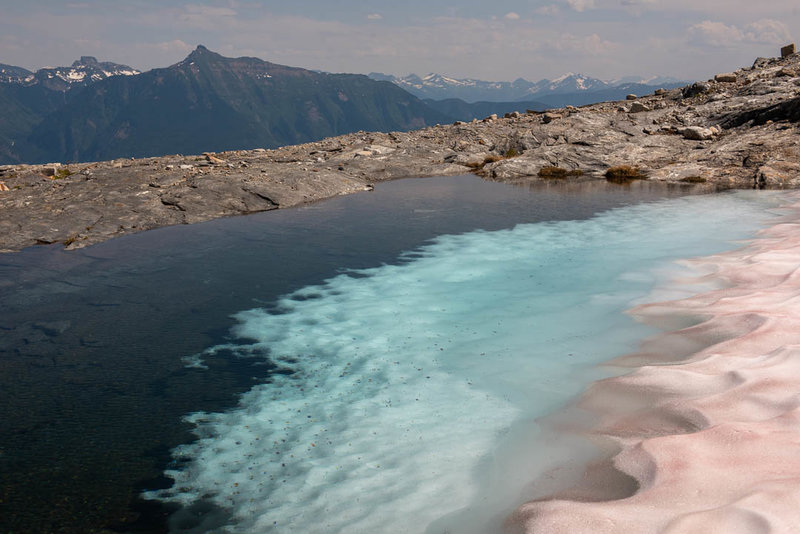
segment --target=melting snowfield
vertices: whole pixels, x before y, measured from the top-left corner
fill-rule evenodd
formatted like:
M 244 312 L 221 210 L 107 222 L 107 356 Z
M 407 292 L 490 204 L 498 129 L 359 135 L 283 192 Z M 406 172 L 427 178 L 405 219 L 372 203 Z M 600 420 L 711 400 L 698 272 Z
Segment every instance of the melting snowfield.
M 745 248 L 692 261 L 694 265 L 726 283 L 723 287 L 678 300 L 642 305 L 632 312 L 643 320 L 655 324 L 667 324 L 691 316 L 704 318 L 694 325 L 650 338 L 641 351 L 620 359 L 618 364 L 635 366 L 633 373 L 595 383 L 580 400 L 579 409 L 594 414 L 593 423 L 582 431 L 597 440 L 616 445 L 616 453 L 597 464 L 613 464 L 615 469 L 599 469 L 594 485 L 609 485 L 613 470 L 637 480 L 636 492 L 613 501 L 600 495 L 587 499 L 580 485 L 554 498 L 522 505 L 508 524 L 513 531 L 589 534 L 626 532 L 675 534 L 700 532 L 756 534 L 800 532 L 800 307 L 797 302 L 800 295 L 800 231 L 798 203 L 791 218 L 764 231 Z M 676 339 L 699 350 L 677 350 Z
M 688 285 L 670 285 L 665 282 L 688 271 L 673 260 L 729 250 L 777 216 L 778 194 L 738 193 L 680 198 L 609 211 L 588 220 L 526 224 L 508 230 L 446 235 L 402 256 L 395 264 L 344 273 L 317 286 L 303 288 L 269 307 L 239 312 L 232 343 L 211 347 L 205 352 L 266 360 L 280 369 L 265 365 L 262 383 L 242 396 L 238 408 L 224 413 L 196 413 L 187 417 L 196 427 L 198 440 L 174 450 L 173 488 L 150 492 L 147 497 L 199 508 L 204 503 L 226 513 L 221 520 L 229 532 L 488 532 L 499 530 L 507 514 L 537 493 L 530 483 L 564 460 L 559 443 L 549 438 L 535 420 L 560 408 L 596 380 L 612 373 L 595 365 L 635 350 L 644 338 L 657 332 L 656 327 L 636 323 L 624 311 L 638 304 L 719 289 L 713 277 Z M 187 360 L 201 366 L 204 353 Z

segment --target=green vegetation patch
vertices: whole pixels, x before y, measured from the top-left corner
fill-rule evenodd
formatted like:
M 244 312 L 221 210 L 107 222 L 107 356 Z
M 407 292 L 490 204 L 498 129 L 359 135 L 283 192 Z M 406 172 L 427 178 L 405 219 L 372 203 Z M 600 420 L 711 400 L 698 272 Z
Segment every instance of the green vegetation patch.
M 53 177 L 54 180 L 61 179 L 68 177 L 74 174 L 71 170 L 65 167 L 62 167 L 55 170 Z

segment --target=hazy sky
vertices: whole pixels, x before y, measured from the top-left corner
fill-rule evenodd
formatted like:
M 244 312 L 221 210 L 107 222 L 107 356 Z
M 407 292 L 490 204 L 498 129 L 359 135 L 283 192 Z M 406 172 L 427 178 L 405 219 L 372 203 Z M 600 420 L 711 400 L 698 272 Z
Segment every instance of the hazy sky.
M 439 73 L 451 76 L 498 80 L 553 78 L 569 71 L 607 79 L 631 75 L 666 75 L 695 80 L 750 64 L 758 56 L 776 56 L 780 47 L 800 35 L 800 0 L 407 0 L 382 1 L 360 0 L 183 0 L 0 0 L 0 62 L 33 69 L 45 66 L 67 65 L 83 54 L 122 63 L 144 70 L 177 63 L 199 43 L 226 56 L 255 56 L 273 62 L 334 72 Z

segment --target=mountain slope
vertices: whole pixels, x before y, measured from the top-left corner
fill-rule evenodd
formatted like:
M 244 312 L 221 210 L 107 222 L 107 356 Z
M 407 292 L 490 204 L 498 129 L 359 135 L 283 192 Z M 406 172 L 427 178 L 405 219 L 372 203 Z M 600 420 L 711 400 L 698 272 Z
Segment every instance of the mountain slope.
M 18 84 L 0 83 L 0 163 L 15 163 L 22 162 L 19 156 L 19 150 L 25 146 L 27 137 L 37 125 L 41 123 L 46 115 L 53 112 L 63 106 L 68 101 L 65 93 L 48 89 L 42 85 L 26 86 Z
M 295 144 L 360 130 L 381 131 L 406 130 L 452 120 L 391 83 L 373 81 L 365 76 L 343 74 L 331 75 L 271 63 L 255 58 L 226 58 L 200 46 L 181 63 L 133 76 L 114 76 L 70 92 L 69 104 L 49 115 L 34 129 L 19 152 L 24 161 L 82 161 L 179 153 L 194 153 Z

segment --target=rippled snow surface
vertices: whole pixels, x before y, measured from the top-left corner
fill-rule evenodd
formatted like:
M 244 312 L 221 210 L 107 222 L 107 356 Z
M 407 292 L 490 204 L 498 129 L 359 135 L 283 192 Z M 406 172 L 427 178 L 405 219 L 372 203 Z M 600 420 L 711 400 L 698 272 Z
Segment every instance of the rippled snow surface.
M 536 477 L 536 459 L 548 456 L 546 445 L 537 443 L 535 418 L 556 410 L 600 374 L 592 366 L 631 350 L 650 331 L 622 313 L 679 270 L 672 260 L 733 248 L 732 240 L 748 237 L 769 217 L 776 198 L 741 193 L 680 198 L 608 211 L 588 220 L 525 224 L 506 230 L 441 236 L 421 248 L 405 253 L 395 264 L 345 273 L 284 297 L 274 307 L 238 312 L 233 343 L 212 347 L 207 352 L 232 351 L 238 357 L 265 358 L 283 371 L 265 373 L 264 382 L 243 395 L 237 409 L 223 413 L 197 413 L 189 416 L 200 439 L 174 451 L 177 467 L 166 474 L 176 480 L 175 487 L 148 496 L 187 505 L 203 501 L 228 510 L 227 529 L 232 532 L 425 532 L 431 523 L 449 514 L 453 523 L 439 521 L 431 531 L 443 532 L 471 510 L 480 509 L 477 519 L 452 530 L 484 532 L 524 496 L 524 486 Z

